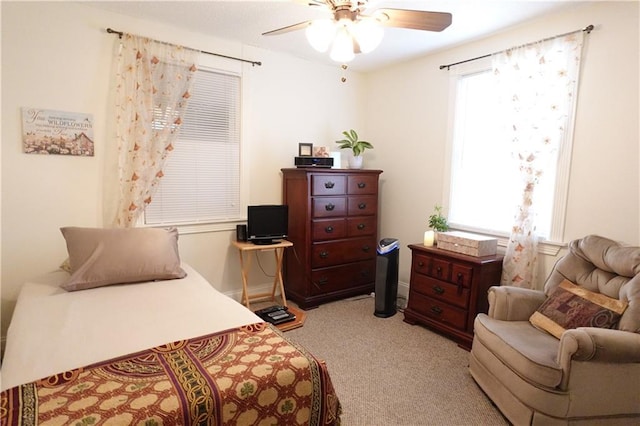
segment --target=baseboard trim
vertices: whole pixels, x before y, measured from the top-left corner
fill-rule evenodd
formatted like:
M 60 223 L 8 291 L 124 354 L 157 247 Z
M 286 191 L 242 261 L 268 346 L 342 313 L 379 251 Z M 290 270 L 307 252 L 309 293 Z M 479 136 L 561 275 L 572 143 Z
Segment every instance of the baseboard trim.
M 398 281 L 398 290 L 397 295 L 398 299 L 404 299 L 404 304 L 405 306 L 408 299 L 409 291 L 409 283 Z M 253 293 L 266 293 L 270 292 L 272 288 L 272 284 L 265 284 L 257 286 L 252 286 L 250 292 Z M 225 295 L 240 303 L 241 304 L 242 290 L 236 290 L 234 291 L 224 292 Z M 276 292 L 276 301 L 280 300 L 279 292 Z
M 273 282 L 268 284 L 256 285 L 252 285 L 249 290 L 249 294 L 270 293 L 273 287 Z M 227 296 L 240 303 L 242 303 L 242 289 L 238 290 L 226 292 L 222 292 Z M 276 299 L 277 303 L 281 303 L 280 295 L 279 291 L 276 291 Z M 257 303 L 261 303 L 258 299 Z M 255 303 L 257 302 L 253 302 L 251 303 Z

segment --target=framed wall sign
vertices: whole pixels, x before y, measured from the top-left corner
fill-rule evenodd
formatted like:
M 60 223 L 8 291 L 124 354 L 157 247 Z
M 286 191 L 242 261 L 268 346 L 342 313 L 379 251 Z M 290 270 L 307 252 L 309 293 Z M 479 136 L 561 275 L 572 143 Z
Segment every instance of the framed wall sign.
M 22 107 L 23 149 L 25 153 L 44 154 L 53 154 L 77 156 L 94 156 L 93 118 L 91 114 Z
M 299 152 L 298 156 L 312 156 L 313 150 L 313 144 L 309 143 L 299 143 Z

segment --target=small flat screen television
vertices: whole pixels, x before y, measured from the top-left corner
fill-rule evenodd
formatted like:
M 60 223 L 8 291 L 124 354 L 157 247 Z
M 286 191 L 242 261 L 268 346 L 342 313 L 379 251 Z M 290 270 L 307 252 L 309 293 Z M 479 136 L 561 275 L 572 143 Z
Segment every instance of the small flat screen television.
M 254 205 L 247 207 L 247 240 L 256 244 L 273 244 L 287 237 L 288 231 L 288 205 Z

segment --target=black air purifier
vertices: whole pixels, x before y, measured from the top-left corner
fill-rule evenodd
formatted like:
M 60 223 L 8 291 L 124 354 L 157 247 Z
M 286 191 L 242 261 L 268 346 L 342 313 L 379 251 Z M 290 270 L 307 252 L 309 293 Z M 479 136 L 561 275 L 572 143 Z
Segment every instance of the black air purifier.
M 376 277 L 375 286 L 375 310 L 374 315 L 377 317 L 386 318 L 395 315 L 396 311 L 396 306 L 398 283 L 399 257 L 399 244 L 397 239 L 391 238 L 380 239 L 377 249 Z

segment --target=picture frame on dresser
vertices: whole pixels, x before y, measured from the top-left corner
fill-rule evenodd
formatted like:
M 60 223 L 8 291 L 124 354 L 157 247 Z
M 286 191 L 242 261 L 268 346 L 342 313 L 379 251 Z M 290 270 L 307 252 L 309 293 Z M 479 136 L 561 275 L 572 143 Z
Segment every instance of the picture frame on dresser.
M 313 146 L 313 156 L 316 157 L 330 157 L 330 148 L 325 146 Z
M 311 143 L 299 143 L 298 146 L 298 156 L 302 157 L 305 156 L 312 156 L 313 150 L 313 144 Z

